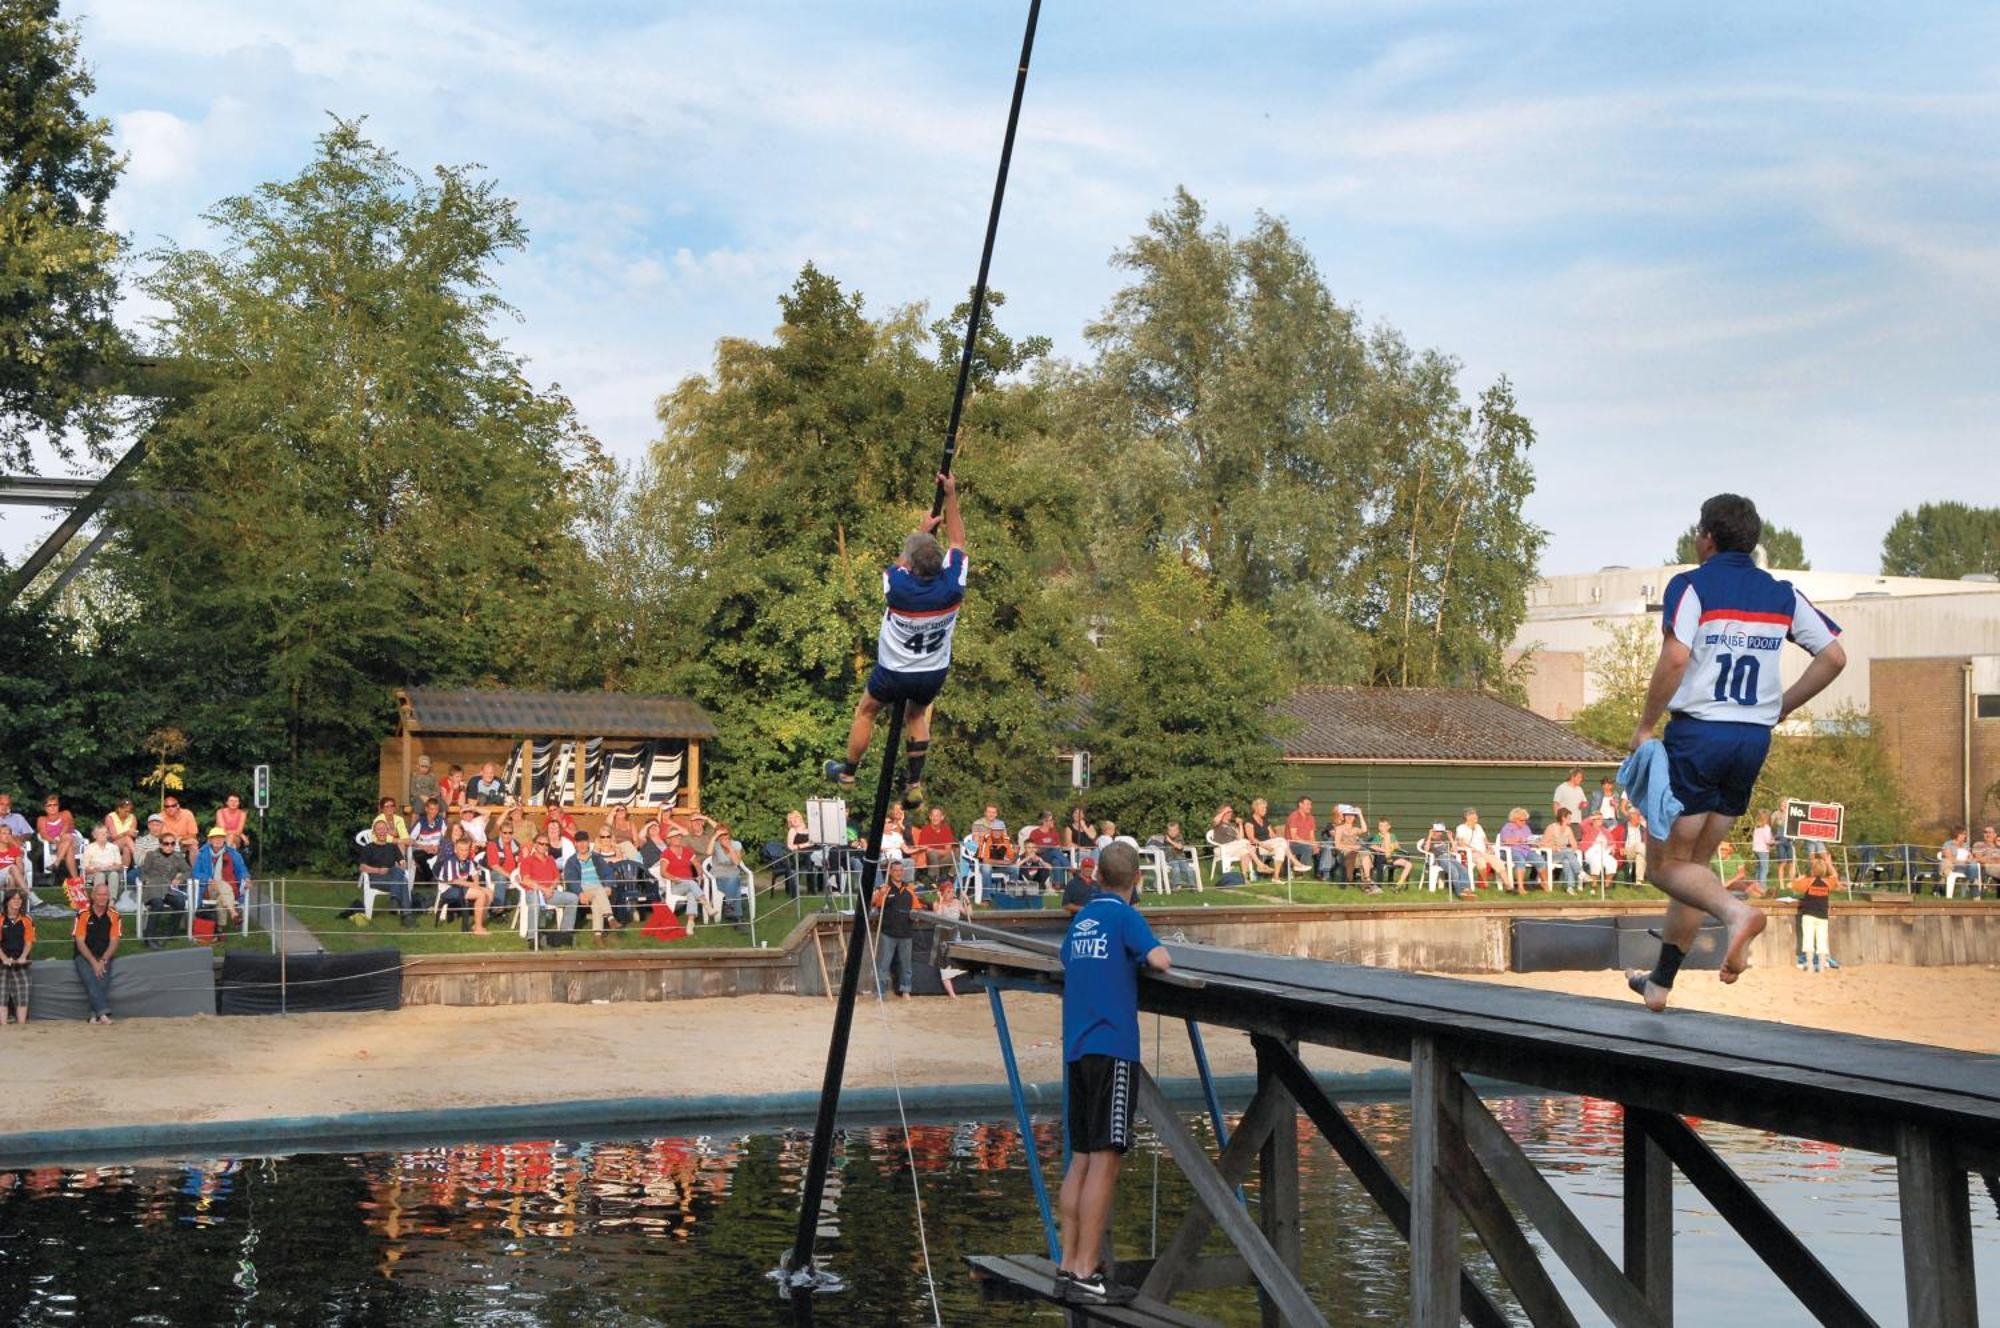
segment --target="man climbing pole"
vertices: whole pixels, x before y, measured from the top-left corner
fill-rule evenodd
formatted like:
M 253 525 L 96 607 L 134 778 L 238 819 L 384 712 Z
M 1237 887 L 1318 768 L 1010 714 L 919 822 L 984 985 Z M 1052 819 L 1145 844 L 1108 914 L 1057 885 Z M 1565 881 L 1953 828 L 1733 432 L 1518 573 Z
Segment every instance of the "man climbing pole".
M 953 637 L 967 581 L 966 539 L 953 476 L 947 471 L 936 476 L 942 495 L 941 513 L 928 516 L 905 541 L 901 555 L 884 572 L 885 609 L 878 636 L 877 657 L 852 721 L 845 758 L 826 762 L 826 777 L 849 787 L 871 740 L 875 716 L 886 706 L 903 704 L 907 759 L 902 803 L 914 808 L 923 802 L 922 778 L 929 748 L 931 709 L 949 671 Z M 946 543 L 941 544 L 935 532 L 942 523 Z

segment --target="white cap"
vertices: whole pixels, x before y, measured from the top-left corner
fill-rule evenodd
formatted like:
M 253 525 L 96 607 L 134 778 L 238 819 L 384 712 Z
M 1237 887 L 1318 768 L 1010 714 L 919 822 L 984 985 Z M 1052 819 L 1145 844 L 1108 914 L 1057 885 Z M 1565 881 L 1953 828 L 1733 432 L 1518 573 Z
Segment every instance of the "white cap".
M 1431 828 L 1435 831 L 1445 831 L 1447 828 L 1443 822 L 1434 822 Z

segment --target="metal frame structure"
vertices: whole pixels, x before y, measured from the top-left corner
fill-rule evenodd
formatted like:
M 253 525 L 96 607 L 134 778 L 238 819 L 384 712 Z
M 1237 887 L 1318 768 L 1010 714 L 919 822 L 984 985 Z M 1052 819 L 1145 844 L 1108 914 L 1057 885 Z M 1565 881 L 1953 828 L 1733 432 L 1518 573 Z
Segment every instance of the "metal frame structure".
M 1072 1321 L 1190 1328 L 1204 1322 L 1171 1306 L 1174 1294 L 1200 1286 L 1255 1285 L 1267 1325 L 1325 1323 L 1301 1285 L 1295 1112 L 1303 1112 L 1411 1247 L 1411 1323 L 1423 1328 L 1507 1323 L 1499 1305 L 1464 1270 L 1460 1234 L 1473 1230 L 1532 1324 L 1578 1323 L 1528 1237 L 1523 1218 L 1606 1316 L 1621 1328 L 1669 1328 L 1673 1320 L 1672 1174 L 1677 1170 L 1755 1251 L 1818 1323 L 1861 1327 L 1876 1321 L 1684 1119 L 1688 1114 L 1896 1156 L 1909 1322 L 1951 1328 L 1976 1325 L 1968 1172 L 2000 1169 L 2000 1058 L 1714 1015 L 1653 1015 L 1632 1004 L 1206 947 L 1170 946 L 1175 972 L 1141 982 L 1141 1010 L 1248 1032 L 1258 1055 L 1257 1088 L 1234 1133 L 1212 1159 L 1143 1072 L 1139 1104 L 1198 1199 L 1156 1261 L 1116 1272 L 1141 1290 L 1131 1305 L 1071 1310 Z M 1467 1084 L 1468 1074 L 1609 1099 L 1624 1105 L 1622 1250 L 1606 1250 Z M 1411 1065 L 1412 1175 L 1405 1186 L 1296 1056 L 1301 1041 L 1405 1060 Z M 1048 943 L 978 926 L 945 952 L 996 991 L 1060 992 L 1062 966 Z M 979 1255 L 970 1260 L 991 1294 L 1054 1298 L 1053 1265 L 1032 1255 Z M 1212 1226 L 1235 1246 L 1234 1269 L 1196 1256 Z M 1259 1167 L 1260 1197 L 1254 1222 L 1234 1190 Z

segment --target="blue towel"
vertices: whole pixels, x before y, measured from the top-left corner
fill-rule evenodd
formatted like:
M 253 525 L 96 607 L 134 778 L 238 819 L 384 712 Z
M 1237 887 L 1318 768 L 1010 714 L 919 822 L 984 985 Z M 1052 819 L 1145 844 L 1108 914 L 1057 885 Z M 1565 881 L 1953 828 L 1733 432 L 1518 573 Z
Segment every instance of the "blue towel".
M 1668 759 L 1662 743 L 1656 739 L 1648 739 L 1625 760 L 1618 771 L 1618 781 L 1631 803 L 1639 809 L 1646 822 L 1648 837 L 1664 840 L 1675 820 L 1682 814 L 1683 805 L 1672 791 L 1668 771 Z

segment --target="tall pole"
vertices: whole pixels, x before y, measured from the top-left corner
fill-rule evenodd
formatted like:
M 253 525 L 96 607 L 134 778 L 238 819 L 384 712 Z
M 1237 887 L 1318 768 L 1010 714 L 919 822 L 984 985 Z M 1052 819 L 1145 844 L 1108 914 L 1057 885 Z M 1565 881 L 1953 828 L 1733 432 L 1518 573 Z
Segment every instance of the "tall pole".
M 837 1285 L 814 1268 L 814 1253 L 831 1151 L 833 1131 L 850 1038 L 866 933 L 868 902 L 874 888 L 882 836 L 892 791 L 903 722 L 903 705 L 890 706 L 885 745 L 872 806 L 860 890 L 857 897 L 806 1176 L 794 1243 L 784 1265 L 784 1286 L 808 1297 L 815 1288 Z M 1030 0 L 1007 122 L 962 349 L 956 384 L 938 471 L 941 476 L 952 472 L 986 296 L 990 269 L 1042 0 Z M 935 487 L 931 515 L 941 515 L 945 497 L 942 482 Z

